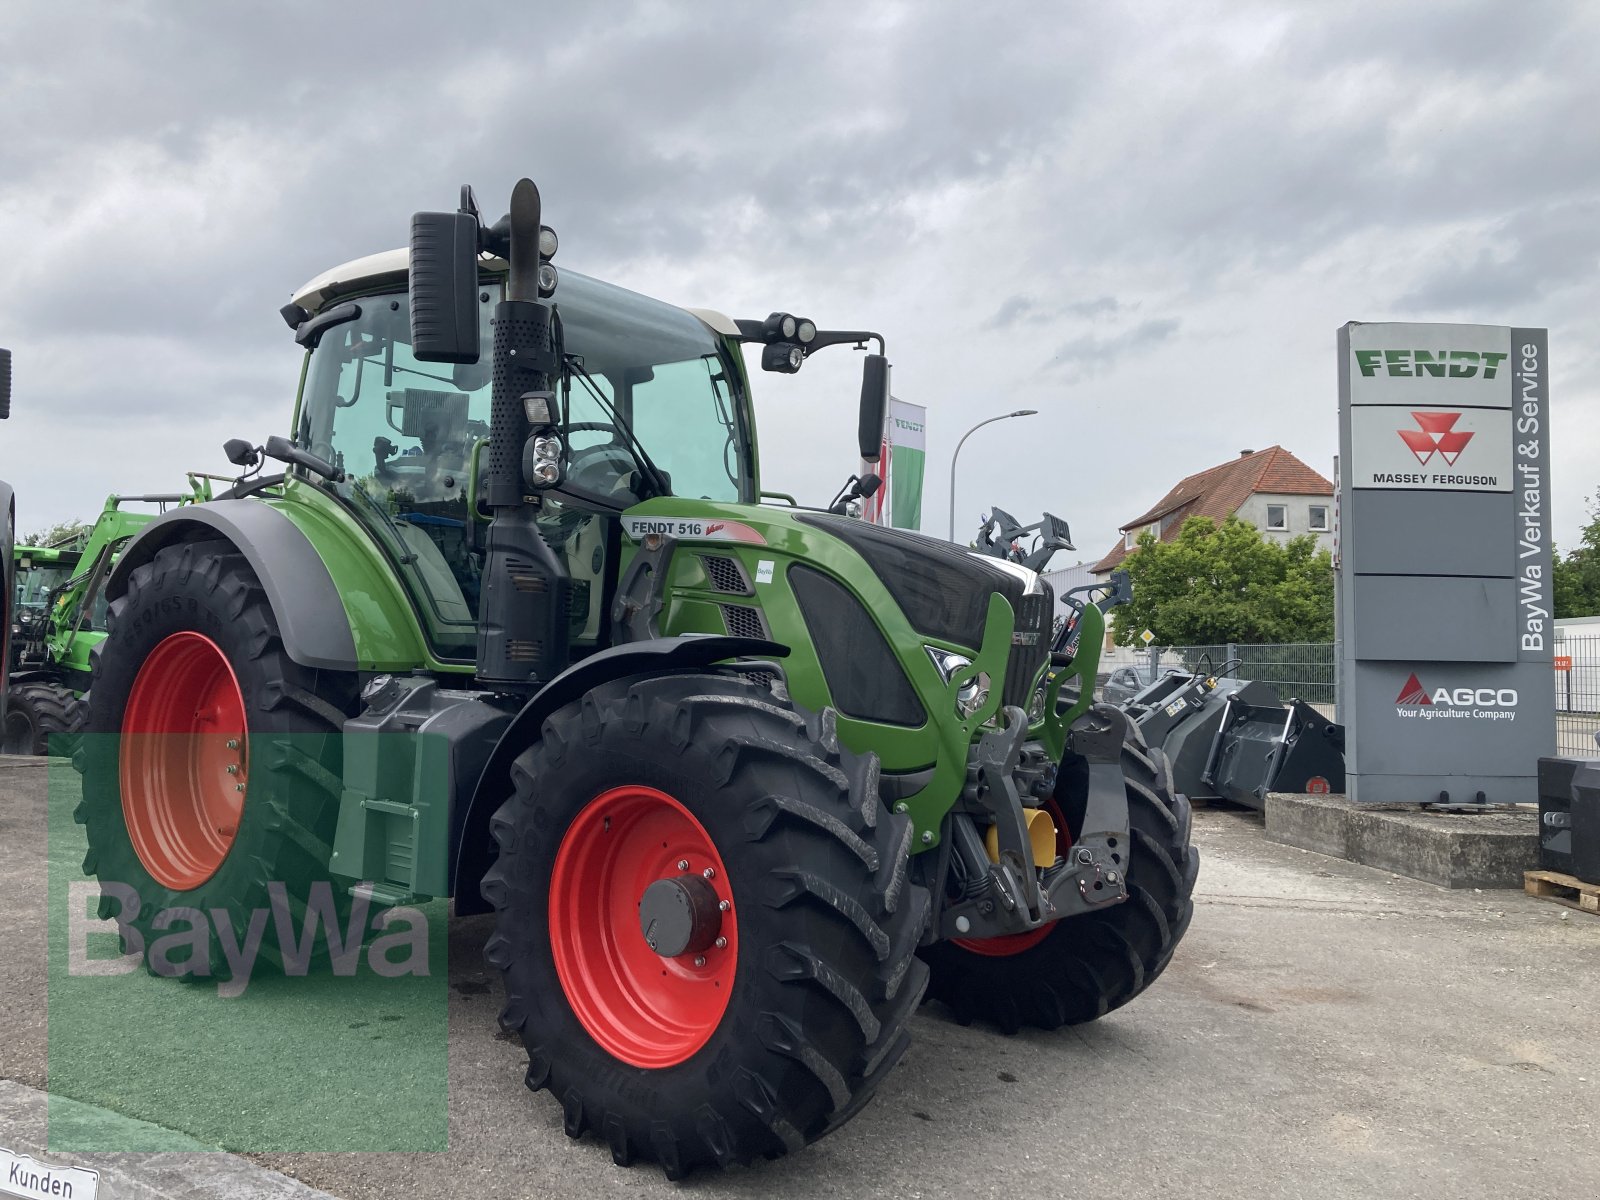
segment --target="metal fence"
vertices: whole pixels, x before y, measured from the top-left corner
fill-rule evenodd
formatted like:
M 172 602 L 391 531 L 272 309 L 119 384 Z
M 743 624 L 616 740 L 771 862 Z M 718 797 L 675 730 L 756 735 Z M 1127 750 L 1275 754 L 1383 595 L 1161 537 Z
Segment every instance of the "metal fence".
M 1335 643 L 1235 644 L 1160 647 L 1134 655 L 1141 673 L 1149 672 L 1153 656 L 1155 673 L 1171 668 L 1223 670 L 1227 663 L 1239 661 L 1225 673 L 1272 684 L 1285 701 L 1294 696 L 1316 706 L 1332 719 L 1339 719 Z M 1556 705 L 1556 754 L 1583 757 L 1600 757 L 1596 736 L 1600 731 L 1600 636 L 1567 637 L 1556 642 L 1553 681 Z
M 1207 646 L 1174 646 L 1160 649 L 1160 669 L 1178 666 L 1193 670 L 1206 669 L 1272 685 L 1284 701 L 1294 697 L 1318 706 L 1335 706 L 1337 699 L 1337 674 L 1334 642 L 1318 643 L 1252 644 L 1227 644 Z
M 1600 754 L 1594 735 L 1600 730 L 1600 637 L 1562 637 L 1563 630 L 1558 630 L 1558 639 L 1555 645 L 1555 669 L 1554 676 L 1558 754 L 1582 757 L 1594 757 Z

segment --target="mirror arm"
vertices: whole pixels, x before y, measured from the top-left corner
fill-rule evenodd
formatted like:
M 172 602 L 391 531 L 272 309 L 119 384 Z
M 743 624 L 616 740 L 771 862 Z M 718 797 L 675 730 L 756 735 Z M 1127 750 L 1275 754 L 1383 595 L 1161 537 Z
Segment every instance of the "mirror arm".
M 862 345 L 869 341 L 876 341 L 879 354 L 886 354 L 885 341 L 881 334 L 870 331 L 833 331 L 819 330 L 811 342 L 802 344 L 807 354 L 828 346 L 844 344 Z M 766 343 L 768 339 L 764 321 L 738 318 L 734 323 L 739 330 L 738 341 L 748 343 Z

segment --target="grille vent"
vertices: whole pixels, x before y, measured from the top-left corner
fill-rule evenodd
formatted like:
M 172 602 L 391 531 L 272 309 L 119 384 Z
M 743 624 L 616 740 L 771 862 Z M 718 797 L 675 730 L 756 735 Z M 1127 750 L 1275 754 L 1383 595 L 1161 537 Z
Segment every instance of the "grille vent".
M 742 568 L 737 560 L 730 557 L 718 555 L 701 555 L 701 560 L 707 571 L 715 590 L 719 592 L 743 595 L 751 595 L 752 591 Z
M 720 606 L 728 633 L 733 636 L 764 639 L 768 637 L 767 627 L 761 612 L 758 608 L 740 605 L 725 604 Z

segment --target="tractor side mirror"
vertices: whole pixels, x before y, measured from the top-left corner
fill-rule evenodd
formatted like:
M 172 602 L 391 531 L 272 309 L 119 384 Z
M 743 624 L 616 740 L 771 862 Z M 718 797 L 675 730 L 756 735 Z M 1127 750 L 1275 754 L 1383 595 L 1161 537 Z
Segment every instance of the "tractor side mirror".
M 413 215 L 410 239 L 410 324 L 413 356 L 423 362 L 476 363 L 480 356 L 478 314 L 476 301 L 479 224 L 475 213 L 420 212 Z
M 7 349 L 0 349 L 0 419 L 8 418 L 10 414 L 11 390 L 11 352 Z
M 869 354 L 864 357 L 858 433 L 860 456 L 865 462 L 874 463 L 879 461 L 890 394 L 890 364 L 883 354 Z

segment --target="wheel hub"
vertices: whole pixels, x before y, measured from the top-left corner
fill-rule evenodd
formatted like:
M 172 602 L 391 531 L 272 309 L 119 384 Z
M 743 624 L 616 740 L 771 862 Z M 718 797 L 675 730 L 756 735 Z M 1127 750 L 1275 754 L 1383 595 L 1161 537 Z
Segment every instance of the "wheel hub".
M 152 650 L 135 678 L 125 707 L 120 750 L 120 778 L 123 814 L 135 854 L 154 880 L 175 892 L 198 888 L 217 872 L 233 847 L 243 813 L 248 779 L 245 708 L 241 689 L 226 655 L 216 643 L 197 632 L 183 631 L 169 635 Z
M 718 897 L 713 887 L 703 876 L 684 874 L 672 878 L 658 879 L 647 887 L 639 904 L 640 927 L 647 944 L 658 955 L 668 959 L 690 953 L 697 954 L 713 946 L 720 932 L 722 920 Z
M 679 1065 L 710 1041 L 726 1011 L 738 969 L 738 923 L 729 873 L 709 832 L 683 803 L 660 790 L 642 785 L 622 785 L 599 794 L 578 812 L 562 839 L 552 865 L 549 898 L 549 933 L 553 962 L 568 1004 L 589 1035 L 616 1059 L 636 1067 L 655 1069 Z

